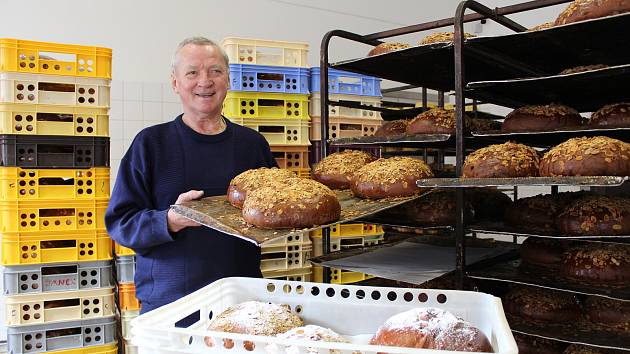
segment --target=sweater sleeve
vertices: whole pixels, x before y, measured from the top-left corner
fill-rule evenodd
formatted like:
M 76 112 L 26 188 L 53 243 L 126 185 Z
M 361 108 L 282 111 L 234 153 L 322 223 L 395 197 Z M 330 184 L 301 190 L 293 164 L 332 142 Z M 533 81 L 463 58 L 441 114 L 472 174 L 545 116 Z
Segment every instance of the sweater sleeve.
M 105 217 L 107 230 L 111 238 L 123 246 L 130 248 L 139 253 L 145 253 L 151 248 L 168 242 L 172 242 L 173 238 L 167 229 L 167 210 L 156 210 L 153 202 L 152 193 L 150 185 L 151 171 L 148 165 L 148 156 L 144 156 L 141 142 L 136 139 L 125 156 L 121 161 L 118 174 Z

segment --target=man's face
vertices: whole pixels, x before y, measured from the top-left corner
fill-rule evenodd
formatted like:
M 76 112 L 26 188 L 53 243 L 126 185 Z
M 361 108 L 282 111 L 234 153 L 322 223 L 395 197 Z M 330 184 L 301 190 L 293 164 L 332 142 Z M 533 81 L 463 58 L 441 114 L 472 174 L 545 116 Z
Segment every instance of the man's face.
M 185 46 L 180 50 L 172 78 L 172 85 L 174 90 L 180 97 L 185 114 L 197 118 L 217 117 L 222 109 L 222 103 L 225 98 L 229 84 L 228 68 L 226 68 L 222 55 L 217 49 L 211 46 L 203 46 L 191 44 Z

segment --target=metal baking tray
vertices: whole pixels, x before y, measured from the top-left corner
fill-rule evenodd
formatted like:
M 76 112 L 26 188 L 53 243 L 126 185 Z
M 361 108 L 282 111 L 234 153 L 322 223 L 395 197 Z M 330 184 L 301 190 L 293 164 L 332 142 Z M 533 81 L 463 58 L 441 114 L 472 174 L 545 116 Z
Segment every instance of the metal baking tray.
M 589 295 L 597 295 L 619 300 L 630 300 L 630 284 L 624 286 L 608 287 L 604 284 L 593 286 L 593 284 L 577 282 L 561 277 L 555 269 L 549 268 L 544 269 L 539 267 L 521 266 L 521 260 L 516 252 L 494 262 L 482 262 L 467 269 L 467 276 L 473 278 L 536 286 L 556 290 L 567 291 Z
M 584 236 L 554 235 L 542 232 L 532 231 L 525 231 L 521 228 L 512 227 L 501 222 L 486 222 L 478 224 L 473 224 L 467 227 L 468 232 L 496 234 L 524 237 L 534 237 L 549 238 L 561 240 L 577 240 L 587 242 L 626 244 L 630 243 L 630 235 L 615 235 L 593 236 Z
M 560 130 L 550 131 L 517 132 L 509 133 L 505 133 L 500 131 L 472 132 L 473 137 L 489 140 L 489 142 L 498 143 L 509 141 L 514 141 L 536 147 L 549 147 L 557 145 L 571 138 L 584 137 L 605 136 L 618 139 L 626 142 L 630 142 L 630 127 L 626 128 L 614 128 L 594 129 L 586 127 L 577 127 L 573 128 L 565 128 Z
M 407 143 L 412 143 L 415 147 L 422 143 L 429 143 L 433 146 L 437 143 L 447 143 L 451 145 L 454 144 L 454 139 L 451 139 L 451 134 L 401 134 L 383 137 L 371 136 L 356 137 L 350 138 L 338 138 L 329 140 L 331 145 L 397 145 Z
M 581 344 L 585 344 L 605 348 L 613 349 L 630 350 L 630 336 L 625 335 L 621 335 L 617 332 L 607 331 L 603 328 L 591 323 L 584 319 L 575 323 L 558 324 L 546 323 L 543 324 L 530 322 L 524 319 L 506 314 L 510 327 L 513 331 L 529 335 L 533 335 L 545 338 Z
M 590 112 L 595 111 L 607 104 L 619 102 L 627 102 L 630 98 L 630 64 L 572 74 L 494 81 L 470 82 L 467 86 L 465 95 L 469 98 L 474 98 L 512 108 L 516 108 L 527 105 L 544 105 L 554 102 L 564 104 L 582 112 Z M 606 92 L 602 95 L 593 93 L 595 92 Z
M 260 229 L 246 223 L 242 218 L 241 209 L 234 207 L 227 201 L 226 196 L 215 196 L 171 206 L 173 211 L 189 219 L 211 228 L 246 240 L 258 245 L 279 238 L 298 233 L 302 233 L 341 223 L 348 222 L 395 206 L 417 198 L 430 192 L 408 197 L 388 198 L 377 200 L 355 198 L 349 190 L 334 190 L 341 205 L 341 216 L 339 220 L 333 223 L 302 229 Z
M 614 186 L 619 186 L 628 180 L 629 176 L 573 176 L 569 177 L 531 177 L 509 178 L 443 178 L 421 179 L 417 181 L 417 186 L 422 187 L 439 187 L 443 188 L 466 187 L 514 186 Z

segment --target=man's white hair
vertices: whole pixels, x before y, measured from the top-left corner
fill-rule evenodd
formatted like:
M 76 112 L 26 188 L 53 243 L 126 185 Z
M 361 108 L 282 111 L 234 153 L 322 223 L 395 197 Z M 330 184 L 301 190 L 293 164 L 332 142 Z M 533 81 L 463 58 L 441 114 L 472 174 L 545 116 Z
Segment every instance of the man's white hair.
M 189 37 L 180 42 L 175 51 L 172 58 L 171 65 L 171 70 L 174 72 L 177 64 L 179 60 L 179 53 L 182 48 L 190 44 L 202 46 L 211 46 L 218 50 L 222 56 L 224 60 L 225 66 L 229 72 L 229 58 L 227 54 L 223 49 L 223 48 L 213 41 L 204 37 Z

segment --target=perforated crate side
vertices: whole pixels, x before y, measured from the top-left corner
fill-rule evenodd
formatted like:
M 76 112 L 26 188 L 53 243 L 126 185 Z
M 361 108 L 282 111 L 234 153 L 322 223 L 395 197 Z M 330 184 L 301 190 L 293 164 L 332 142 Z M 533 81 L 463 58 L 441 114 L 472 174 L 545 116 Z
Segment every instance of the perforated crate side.
M 136 297 L 136 289 L 134 283 L 129 283 L 125 284 L 118 284 L 118 300 L 119 306 L 121 311 L 136 311 L 141 309 L 140 301 Z
M 278 271 L 305 267 L 309 258 L 311 258 L 312 248 L 310 244 L 306 246 L 296 245 L 269 247 L 261 249 L 261 264 L 260 268 L 263 272 L 268 271 Z
M 111 317 L 49 324 L 12 327 L 7 327 L 7 345 L 10 353 L 23 354 L 37 352 L 43 352 L 64 353 L 65 349 L 69 353 L 111 353 L 116 341 L 116 325 L 115 316 Z M 86 350 L 92 346 L 92 350 Z
M 132 311 L 120 311 L 120 321 L 122 338 L 126 340 L 130 340 L 132 336 L 131 329 L 131 321 L 135 318 L 139 316 L 140 311 L 136 310 Z
M 309 70 L 305 68 L 239 64 L 230 64 L 230 90 L 237 91 L 285 93 L 294 94 L 309 94 Z
M 275 239 L 271 241 L 266 242 L 261 245 L 262 248 L 269 247 L 283 246 L 292 245 L 308 245 L 312 244 L 308 233 L 295 233 L 297 234 L 292 234 L 284 237 Z
M 115 260 L 116 272 L 116 279 L 118 283 L 133 283 L 134 281 L 136 266 L 136 256 L 117 256 Z
M 382 234 L 383 232 L 382 226 L 376 224 L 360 223 L 346 223 L 342 224 L 335 224 L 330 227 L 330 236 L 341 237 L 348 236 L 352 237 L 357 236 L 366 236 Z M 318 229 L 310 232 L 310 236 L 314 238 L 321 238 L 322 230 Z
M 375 119 L 382 119 L 381 112 L 367 109 L 351 108 L 333 105 L 329 105 L 329 117 L 345 117 Z M 381 107 L 381 99 L 378 97 L 337 94 L 332 94 L 328 96 L 330 101 L 345 101 L 356 102 L 366 106 Z M 320 93 L 312 93 L 309 109 L 309 114 L 312 118 L 314 116 L 321 117 L 321 98 Z
M 374 276 L 363 273 L 358 272 L 348 271 L 336 268 L 330 268 L 331 274 L 331 284 L 350 284 L 369 279 L 374 278 Z M 313 282 L 323 283 L 323 268 L 318 266 L 313 266 Z
M 78 231 L 52 230 L 54 231 L 16 232 L 6 232 L 0 233 L 0 238 L 2 242 L 2 265 L 7 266 L 31 264 L 55 263 L 112 260 L 111 240 L 105 231 L 84 230 Z
M 231 63 L 294 67 L 308 67 L 307 57 L 309 46 L 307 43 L 297 42 L 278 41 L 261 39 L 254 39 L 234 37 L 225 37 L 222 42 L 221 45 L 227 54 Z
M 110 168 L 74 169 L 29 169 L 17 167 L 0 167 L 0 200 L 37 200 L 56 199 L 81 200 L 99 198 L 110 198 Z
M 47 199 L 43 202 L 39 200 L 0 201 L 0 232 L 7 232 L 71 231 L 86 230 L 105 230 L 104 216 L 109 200 L 108 198 L 95 198 L 86 200 L 76 199 Z
M 40 265 L 40 264 L 17 266 L 8 266 L 3 269 L 4 295 L 13 295 L 35 293 L 45 293 L 63 291 L 94 289 L 110 287 L 114 285 L 111 261 L 95 261 L 97 262 L 61 263 Z
M 360 248 L 380 244 L 384 241 L 384 233 L 374 235 L 352 236 L 331 236 L 330 241 L 330 247 L 329 252 L 333 252 L 351 248 Z M 313 238 L 313 256 L 316 257 L 323 255 L 323 244 L 320 236 L 316 238 Z
M 273 145 L 269 147 L 271 148 L 272 154 L 280 168 L 292 169 L 290 170 L 309 168 L 308 155 L 309 146 L 297 146 L 277 145 Z
M 13 135 L 1 134 L 0 139 L 0 166 L 15 167 L 46 168 L 77 168 L 110 167 L 110 141 L 108 137 L 86 137 L 76 136 L 72 137 L 41 135 Z
M 356 95 L 381 97 L 380 85 L 381 79 L 374 77 L 345 71 L 329 68 L 328 73 L 329 94 L 337 94 Z M 312 67 L 310 70 L 310 89 L 312 93 L 320 92 L 320 67 Z
M 366 136 L 373 136 L 384 121 L 379 118 L 367 118 L 345 117 L 329 117 L 328 128 L 328 139 L 343 138 L 352 138 Z M 312 121 L 309 136 L 312 141 L 321 141 L 321 117 L 317 116 L 311 116 Z
M 0 134 L 52 135 L 75 136 L 96 136 L 107 137 L 109 133 L 109 117 L 107 108 L 79 107 L 55 105 L 11 104 L 0 104 Z
M 0 72 L 0 103 L 18 103 L 97 107 L 106 108 L 110 107 L 110 80 L 106 79 L 65 76 L 58 76 L 5 72 Z
M 309 131 L 310 121 L 306 119 L 276 119 L 254 118 L 231 118 L 230 120 L 237 124 L 245 126 L 261 133 L 265 138 L 269 144 L 280 145 L 291 145 L 306 146 L 311 144 L 309 138 Z
M 229 118 L 256 118 L 279 119 L 309 119 L 309 114 L 308 106 L 309 104 L 308 95 L 298 94 L 287 94 L 275 93 L 253 92 L 229 91 L 226 96 L 223 106 L 223 114 Z
M 310 264 L 302 268 L 299 268 L 287 270 L 265 271 L 262 271 L 263 278 L 268 279 L 296 281 L 307 282 L 312 280 L 312 266 Z
M 5 325 L 9 326 L 45 324 L 111 316 L 115 314 L 114 287 L 109 288 L 69 291 L 40 294 L 25 294 L 5 297 L 6 309 Z

